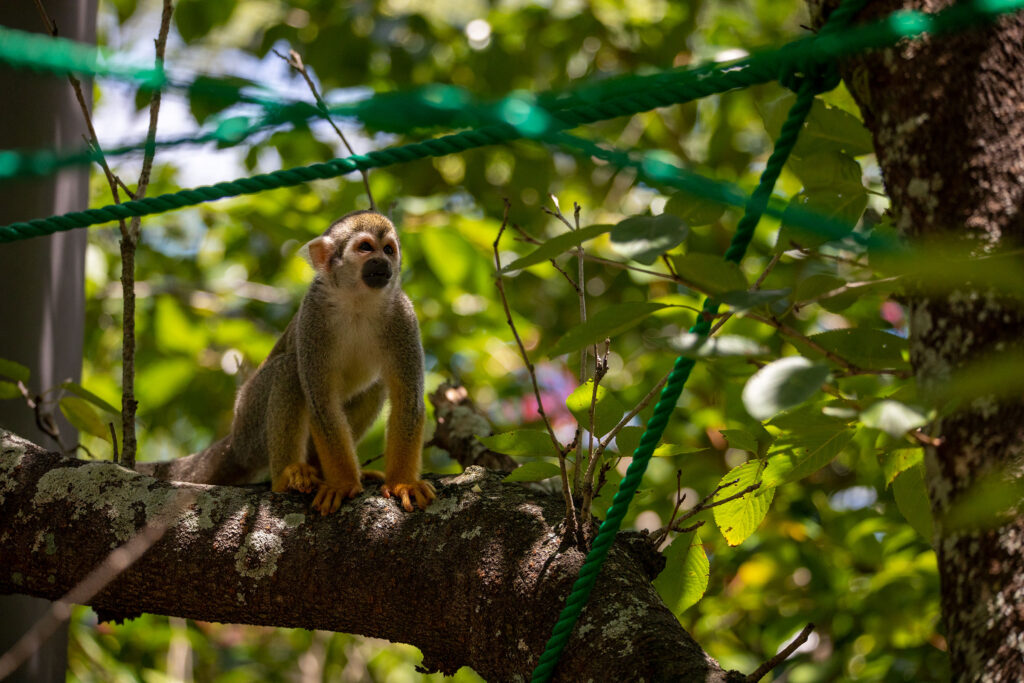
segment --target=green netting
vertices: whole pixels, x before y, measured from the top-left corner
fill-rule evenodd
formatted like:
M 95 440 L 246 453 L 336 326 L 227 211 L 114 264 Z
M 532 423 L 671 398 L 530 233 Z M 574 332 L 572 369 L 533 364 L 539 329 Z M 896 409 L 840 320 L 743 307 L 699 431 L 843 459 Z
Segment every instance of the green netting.
M 527 138 L 535 139 L 635 170 L 648 181 L 682 189 L 725 204 L 746 207 L 724 260 L 739 263 L 763 214 L 779 217 L 797 226 L 835 238 L 848 237 L 877 248 L 880 244 L 850 232 L 851 226 L 788 207 L 770 195 L 816 95 L 838 84 L 836 59 L 869 49 L 892 45 L 902 39 L 957 31 L 1024 7 L 1024 0 L 977 0 L 959 3 L 935 15 L 911 11 L 897 12 L 872 23 L 839 31 L 867 0 L 844 0 L 821 33 L 732 63 L 626 77 L 572 91 L 511 96 L 495 103 L 481 103 L 464 91 L 446 86 L 433 86 L 409 93 L 379 94 L 359 102 L 332 107 L 332 114 L 355 118 L 368 128 L 401 132 L 439 126 L 472 128 L 458 133 L 378 151 L 79 212 L 0 227 L 0 241 L 8 241 L 176 209 L 226 197 L 265 191 L 372 168 Z M 648 152 L 638 158 L 565 132 L 580 125 L 632 114 L 777 79 L 798 93 L 756 190 L 749 198 L 737 187 L 695 175 L 663 156 Z M 169 78 L 162 64 L 141 65 L 86 45 L 0 28 L 0 63 L 59 74 L 73 73 L 122 79 L 150 89 L 178 89 L 189 93 L 260 105 L 260 116 L 226 118 L 204 133 L 157 142 L 162 147 L 211 142 L 234 145 L 260 129 L 306 121 L 322 114 L 314 107 L 204 76 Z M 696 362 L 680 356 L 673 369 L 628 468 L 533 675 L 533 681 L 549 681 L 684 385 Z M 62 167 L 96 161 L 100 153 L 85 149 L 67 153 L 0 151 L 0 179 L 51 173 Z M 706 336 L 719 305 L 709 297 L 690 332 Z M 144 145 L 127 145 L 106 153 L 117 156 L 142 149 Z

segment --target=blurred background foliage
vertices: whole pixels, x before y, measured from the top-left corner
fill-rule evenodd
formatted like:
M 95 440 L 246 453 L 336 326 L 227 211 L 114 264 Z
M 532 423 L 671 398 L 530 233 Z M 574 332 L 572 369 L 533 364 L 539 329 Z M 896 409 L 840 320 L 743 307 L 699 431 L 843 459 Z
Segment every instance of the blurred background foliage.
M 908 382 L 887 374 L 852 374 L 770 325 L 737 316 L 722 331 L 754 339 L 775 355 L 799 353 L 830 366 L 838 399 L 818 393 L 806 409 L 811 422 L 829 408 L 853 434 L 833 460 L 803 479 L 777 487 L 768 516 L 738 547 L 730 547 L 706 512 L 698 546 L 710 561 L 706 596 L 678 612 L 682 623 L 723 667 L 751 671 L 810 621 L 817 630 L 788 668 L 787 681 L 937 681 L 949 678 L 939 617 L 936 559 L 927 541 L 907 523 L 894 498 L 893 476 L 920 460 L 919 450 L 897 429 L 894 437 L 859 415 L 884 395 L 914 404 Z M 461 86 L 483 98 L 568 87 L 616 75 L 734 58 L 753 48 L 778 45 L 806 33 L 806 8 L 798 0 L 617 0 L 575 1 L 389 0 L 342 3 L 323 0 L 179 0 L 167 60 L 174 67 L 249 78 L 308 100 L 305 87 L 270 50 L 299 52 L 331 101 L 436 82 Z M 258 365 L 294 313 L 312 273 L 297 251 L 335 217 L 369 205 L 357 176 L 269 192 L 146 218 L 138 261 L 138 378 L 140 452 L 147 459 L 170 459 L 196 450 L 228 431 L 234 392 L 245 374 Z M 500 432 L 537 424 L 536 402 L 508 331 L 494 285 L 492 246 L 507 197 L 513 222 L 540 240 L 566 229 L 541 210 L 555 194 L 566 212 L 577 201 L 584 225 L 616 223 L 631 215 L 687 212 L 693 201 L 638 182 L 633 173 L 520 142 L 372 171 L 370 180 L 378 205 L 390 210 L 402 232 L 405 288 L 419 312 L 427 358 L 428 391 L 448 377 L 463 382 Z M 147 615 L 121 626 L 101 625 L 83 608 L 73 623 L 70 680 L 440 681 L 415 672 L 416 649 L 345 635 L 196 623 Z M 698 364 L 665 435 L 678 454 L 654 458 L 625 526 L 653 530 L 668 522 L 677 494 L 677 470 L 690 504 L 712 492 L 729 470 L 756 456 L 749 441 L 764 432 L 746 410 L 740 394 L 756 366 L 743 359 L 718 358 Z M 768 85 L 589 126 L 584 135 L 622 148 L 668 151 L 701 173 L 753 189 L 791 96 L 778 85 Z M 870 142 L 843 87 L 827 96 L 806 134 L 812 141 L 786 169 L 776 192 L 825 212 L 872 226 L 887 206 Z M 569 284 L 547 263 L 508 276 L 506 290 L 521 333 L 538 367 L 545 402 L 561 437 L 570 440 L 575 424 L 563 401 L 577 386 L 578 354 L 549 358 L 543 352 L 578 322 L 578 301 Z M 253 137 L 240 148 L 159 155 L 150 194 L 346 155 L 327 127 L 314 124 Z M 85 387 L 119 406 L 120 312 L 118 234 L 110 227 L 89 232 Z M 667 307 L 613 338 L 604 385 L 626 406 L 634 405 L 670 368 L 675 354 L 665 340 L 692 324 L 692 310 Z M 874 286 L 804 306 L 764 309 L 804 336 L 851 326 L 906 337 L 904 314 L 890 287 Z M 864 254 L 826 248 L 783 254 L 763 288 L 790 289 L 789 302 L 809 300 L 873 275 Z M 605 263 L 586 262 L 585 286 L 591 313 L 624 302 L 657 301 L 699 307 L 699 295 L 668 280 Z M 101 42 L 110 48 L 150 56 L 159 7 L 153 0 L 101 1 Z M 103 142 L 145 124 L 145 100 L 118 83 L 97 85 L 97 127 Z M 723 253 L 740 214 L 733 209 L 696 220 L 673 253 Z M 195 128 L 224 105 L 169 98 L 161 131 Z M 777 221 L 765 219 L 742 267 L 753 283 L 776 251 Z M 360 152 L 418 138 L 368 133 L 341 122 Z M 606 235 L 586 244 L 589 253 L 621 263 L 629 262 Z M 427 449 L 425 470 L 448 473 L 456 468 L 443 452 Z M 502 242 L 505 263 L 533 249 L 507 233 Z M 382 451 L 380 423 L 359 448 L 364 458 Z M 93 173 L 92 206 L 110 203 L 101 174 Z M 82 441 L 96 456 L 109 457 L 110 445 L 86 434 Z M 115 165 L 125 179 L 135 177 L 136 158 Z M 799 423 L 772 427 L 775 436 L 799 433 Z M 595 507 L 600 509 L 614 491 L 613 480 Z M 479 680 L 464 668 L 455 680 Z M 843 144 L 823 143 L 838 130 Z M 660 260 L 648 268 L 668 272 Z

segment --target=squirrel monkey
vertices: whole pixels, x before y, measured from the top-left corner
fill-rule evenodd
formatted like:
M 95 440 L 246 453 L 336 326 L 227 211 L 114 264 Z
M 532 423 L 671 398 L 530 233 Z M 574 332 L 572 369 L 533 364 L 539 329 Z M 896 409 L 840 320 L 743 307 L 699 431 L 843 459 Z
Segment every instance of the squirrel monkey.
M 362 491 L 360 476 L 383 479 L 382 494 L 399 498 L 404 509 L 412 512 L 414 502 L 423 509 L 436 497 L 432 485 L 420 478 L 424 406 L 423 355 L 416 313 L 400 285 L 401 250 L 395 226 L 384 216 L 371 211 L 356 211 L 341 218 L 308 244 L 308 255 L 316 275 L 298 311 L 266 359 L 241 388 L 236 398 L 231 434 L 199 453 L 167 463 L 141 464 L 138 470 L 159 478 L 218 484 L 238 484 L 260 479 L 268 468 L 273 491 L 317 492 L 312 505 L 325 516 Z M 386 431 L 385 471 L 359 470 L 355 445 L 377 416 L 386 397 L 390 397 L 391 409 Z

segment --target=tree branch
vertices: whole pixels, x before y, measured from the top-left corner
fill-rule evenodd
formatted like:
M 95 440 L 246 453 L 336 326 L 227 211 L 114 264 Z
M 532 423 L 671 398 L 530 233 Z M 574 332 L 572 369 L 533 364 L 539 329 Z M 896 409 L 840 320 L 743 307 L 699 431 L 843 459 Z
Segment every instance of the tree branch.
M 50 453 L 5 431 L 0 433 L 0 590 L 56 599 L 75 587 L 116 548 L 134 537 L 184 490 L 197 496 L 152 547 L 86 603 L 112 614 L 158 613 L 204 620 L 350 632 L 414 644 L 424 652 L 424 668 L 450 674 L 467 664 L 487 680 L 528 679 L 584 558 L 582 550 L 563 546 L 557 528 L 565 511 L 562 499 L 501 481 L 501 476 L 475 466 L 458 475 L 432 477 L 440 496 L 426 511 L 406 513 L 372 487 L 328 518 L 309 512 L 310 496 L 271 493 L 263 487 L 225 487 L 161 482 L 108 462 L 86 462 Z M 742 674 L 722 671 L 682 628 L 649 583 L 659 557 L 624 535 L 616 542 L 556 672 L 555 680 L 669 680 L 742 681 Z

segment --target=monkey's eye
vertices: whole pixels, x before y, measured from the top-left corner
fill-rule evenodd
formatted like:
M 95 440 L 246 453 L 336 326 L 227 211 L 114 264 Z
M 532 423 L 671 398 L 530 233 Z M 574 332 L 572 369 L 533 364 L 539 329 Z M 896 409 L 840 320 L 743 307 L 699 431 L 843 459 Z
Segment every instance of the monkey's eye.
M 393 246 L 389 244 L 383 248 L 384 253 L 389 256 L 394 254 L 395 250 Z
M 373 251 L 373 245 L 367 241 L 363 241 L 365 242 L 360 243 L 358 247 L 359 251 L 364 252 L 369 252 Z

